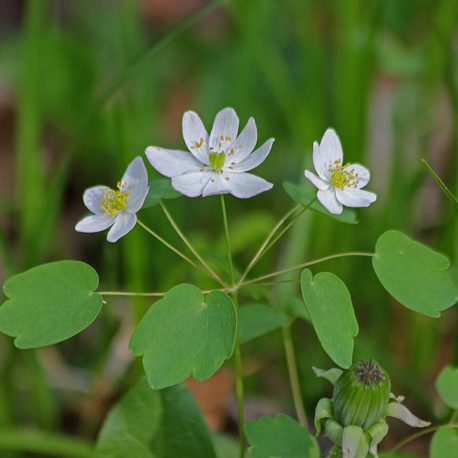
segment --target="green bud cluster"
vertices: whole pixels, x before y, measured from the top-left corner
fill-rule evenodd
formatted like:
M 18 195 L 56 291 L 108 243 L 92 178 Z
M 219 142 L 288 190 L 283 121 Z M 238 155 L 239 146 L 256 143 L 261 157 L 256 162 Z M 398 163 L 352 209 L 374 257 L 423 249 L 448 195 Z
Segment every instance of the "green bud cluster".
M 326 398 L 319 399 L 315 411 L 315 426 L 318 435 L 324 432 L 334 445 L 327 458 L 335 458 L 343 456 L 354 458 L 365 458 L 369 456 L 377 458 L 377 451 L 378 445 L 388 433 L 388 425 L 385 420 L 388 416 L 397 418 L 414 427 L 424 427 L 431 424 L 416 417 L 402 403 L 403 397 L 395 397 L 391 392 L 391 383 L 388 374 L 376 361 L 369 360 L 356 363 L 345 371 L 335 368 L 328 370 L 314 369 L 317 376 L 325 378 L 334 385 L 333 395 L 332 399 Z
M 349 369 L 343 372 L 335 384 L 333 394 L 333 410 L 335 420 L 343 426 L 355 425 L 366 429 L 384 417 L 389 401 L 391 387 L 391 383 L 388 375 L 381 367 L 378 363 L 373 361 L 362 361 L 355 364 Z

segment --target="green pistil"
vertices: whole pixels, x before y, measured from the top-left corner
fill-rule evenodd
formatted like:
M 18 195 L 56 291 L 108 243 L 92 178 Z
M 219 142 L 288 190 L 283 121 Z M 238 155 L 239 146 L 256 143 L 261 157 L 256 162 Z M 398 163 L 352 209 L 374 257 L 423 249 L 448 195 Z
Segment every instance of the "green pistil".
M 210 163 L 210 167 L 214 170 L 216 171 L 220 171 L 223 167 L 225 163 L 225 153 L 221 153 L 211 152 L 209 156 Z

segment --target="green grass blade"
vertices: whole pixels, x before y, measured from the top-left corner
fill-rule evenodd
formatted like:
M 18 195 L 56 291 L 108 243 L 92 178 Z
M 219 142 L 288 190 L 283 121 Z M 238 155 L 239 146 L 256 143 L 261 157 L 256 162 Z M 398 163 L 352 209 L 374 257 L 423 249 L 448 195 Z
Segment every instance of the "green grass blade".
M 435 171 L 428 162 L 424 159 L 421 160 L 421 161 L 428 172 L 434 180 L 438 186 L 443 192 L 446 197 L 458 208 L 458 199 L 450 190 Z
M 97 458 L 91 444 L 60 435 L 41 432 L 16 429 L 0 429 L 0 450 L 13 450 L 23 452 L 39 453 L 46 456 L 76 458 Z
M 46 34 L 48 1 L 40 0 L 27 2 L 23 27 L 23 37 L 20 48 L 21 57 L 18 87 L 18 111 L 16 129 L 16 158 L 17 205 L 19 216 L 19 234 L 25 257 L 34 242 L 34 236 L 44 189 L 42 165 L 40 154 L 42 127 L 43 121 L 40 106 L 40 83 L 44 70 L 41 56 L 44 51 Z
M 69 169 L 73 156 L 88 132 L 94 120 L 106 105 L 126 83 L 139 74 L 144 66 L 149 64 L 153 58 L 179 36 L 212 12 L 224 4 L 228 0 L 214 0 L 203 7 L 182 21 L 127 65 L 123 71 L 113 80 L 96 100 L 84 119 L 76 136 L 65 152 L 57 171 L 47 191 L 46 205 L 41 211 L 39 223 L 36 227 L 40 228 L 37 238 L 34 252 L 32 258 L 36 261 L 42 259 L 57 226 L 56 222 Z

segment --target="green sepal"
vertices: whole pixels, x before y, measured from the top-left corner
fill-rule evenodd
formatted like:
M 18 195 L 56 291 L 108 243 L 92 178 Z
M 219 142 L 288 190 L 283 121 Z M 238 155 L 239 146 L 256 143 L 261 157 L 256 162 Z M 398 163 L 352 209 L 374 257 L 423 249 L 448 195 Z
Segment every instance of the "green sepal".
M 338 422 L 331 418 L 326 421 L 325 426 L 325 431 L 326 437 L 328 437 L 334 444 L 339 446 L 342 444 L 343 434 L 344 428 Z
M 366 458 L 369 451 L 369 443 L 368 436 L 361 427 L 352 425 L 345 427 L 343 431 L 342 445 L 342 449 L 349 453 L 346 454 L 346 458 Z
M 327 419 L 332 418 L 332 401 L 328 398 L 321 398 L 318 402 L 315 409 L 315 413 L 314 422 L 316 430 L 316 436 L 319 436 L 321 433 L 323 425 Z
M 378 458 L 378 453 L 377 449 L 378 445 L 384 438 L 387 434 L 389 429 L 388 425 L 385 420 L 381 419 L 368 428 L 366 431 L 371 437 L 370 448 L 370 452 L 374 458 Z
M 312 367 L 312 369 L 317 377 L 321 377 L 326 379 L 327 380 L 334 386 L 338 379 L 342 374 L 343 372 L 342 370 L 338 368 L 334 368 L 327 370 L 319 369 L 321 368 Z

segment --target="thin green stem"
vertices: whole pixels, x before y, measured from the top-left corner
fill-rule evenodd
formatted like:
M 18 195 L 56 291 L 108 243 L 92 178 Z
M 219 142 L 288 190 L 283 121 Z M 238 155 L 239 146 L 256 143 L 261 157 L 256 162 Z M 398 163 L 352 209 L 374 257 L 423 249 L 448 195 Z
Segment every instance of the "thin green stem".
M 289 222 L 280 232 L 269 244 L 265 249 L 261 256 L 263 256 L 280 240 L 283 236 L 294 224 L 301 215 L 316 201 L 315 197 L 310 203 L 303 207 L 300 212 L 295 215 Z
M 331 255 L 314 260 L 294 266 L 284 269 L 273 272 L 244 282 L 243 284 L 244 286 L 249 285 L 254 283 L 258 283 L 263 280 L 267 279 L 290 272 L 313 265 L 333 259 L 351 256 L 361 256 L 372 257 L 376 254 L 365 252 L 347 252 Z
M 239 455 L 240 458 L 245 458 L 245 432 L 244 425 L 245 421 L 244 412 L 244 397 L 243 374 L 243 370 L 240 339 L 240 330 L 238 324 L 239 318 L 238 290 L 236 286 L 232 293 L 232 299 L 236 310 L 237 318 L 237 325 L 234 350 L 234 359 L 235 373 L 236 393 L 238 412 L 239 444 L 240 444 Z M 220 198 L 224 228 L 226 245 L 231 281 L 231 285 L 234 286 L 234 272 L 230 242 L 229 230 L 224 195 L 221 195 Z
M 138 225 L 141 227 L 147 232 L 154 237 L 172 251 L 195 268 L 204 273 L 207 274 L 207 272 L 188 257 L 179 250 L 164 239 L 158 234 L 139 220 L 137 220 Z
M 96 455 L 91 445 L 85 442 L 68 437 L 54 434 L 35 431 L 20 430 L 14 429 L 2 429 L 0 432 L 0 449 L 44 454 L 48 456 L 58 457 L 81 458 L 96 458 Z
M 161 200 L 160 205 L 165 215 L 173 228 L 177 234 L 189 249 L 205 268 L 211 276 L 223 286 L 228 286 L 221 278 L 208 264 L 197 251 L 186 236 L 181 230 L 175 221 L 165 205 Z
M 394 453 L 402 448 L 409 443 L 417 439 L 418 438 L 436 431 L 441 428 L 458 428 L 458 424 L 444 424 L 430 427 L 422 430 L 410 436 L 399 442 L 386 453 L 388 455 Z
M 267 286 L 272 286 L 279 285 L 283 284 L 296 283 L 300 282 L 300 279 L 295 278 L 297 279 L 291 279 L 281 280 L 269 282 L 264 282 L 246 283 L 248 282 L 242 283 L 239 287 L 239 289 L 254 287 Z
M 103 296 L 117 296 L 138 297 L 162 297 L 167 293 L 163 292 L 132 292 L 110 291 L 98 291 L 97 293 Z
M 282 326 L 282 334 L 286 357 L 289 376 L 295 409 L 299 423 L 305 427 L 308 427 L 308 423 L 304 407 L 304 404 L 301 391 L 300 386 L 297 364 L 291 332 L 291 325 Z
M 168 293 L 164 292 L 133 292 L 111 291 L 98 291 L 97 293 L 103 296 L 116 296 L 139 297 L 163 297 Z M 232 288 L 221 288 L 217 289 L 202 290 L 202 294 L 208 294 L 215 291 L 232 292 Z
M 211 289 L 202 291 L 205 295 L 214 291 L 221 291 L 231 293 L 240 289 L 252 286 L 269 286 L 284 283 L 288 283 L 297 282 L 297 279 L 292 279 L 270 282 L 262 282 L 264 280 L 316 264 L 330 260 L 344 257 L 353 256 L 373 257 L 376 254 L 365 252 L 347 252 L 327 256 L 288 268 L 270 273 L 244 282 L 233 287 L 228 287 L 216 289 Z M 165 292 L 129 292 L 107 291 L 102 291 L 98 294 L 109 296 L 144 296 L 161 297 L 165 295 Z M 226 245 L 229 240 L 227 236 L 226 241 Z M 230 266 L 232 266 L 232 258 L 230 261 Z M 233 275 L 232 268 L 231 270 L 231 275 Z
M 438 186 L 443 192 L 448 199 L 456 206 L 458 206 L 458 199 L 450 190 L 439 176 L 431 166 L 425 159 L 421 159 L 421 161 L 428 172 L 434 180 Z
M 234 285 L 234 273 L 230 241 L 228 223 L 226 208 L 224 196 L 222 193 L 220 196 L 224 228 L 226 248 L 227 252 L 229 266 L 231 285 Z
M 238 283 L 241 284 L 248 274 L 256 264 L 262 256 L 265 249 L 268 245 L 270 241 L 282 225 L 296 212 L 300 205 L 296 205 L 283 216 L 277 223 L 268 235 L 252 259 L 249 263 L 242 275 Z
M 240 458 L 244 458 L 245 454 L 245 430 L 244 426 L 245 422 L 244 409 L 244 394 L 243 371 L 239 325 L 237 324 L 236 337 L 234 351 L 234 356 L 236 393 L 238 412 L 239 443 L 239 454 Z M 237 315 L 239 316 L 238 294 L 235 291 L 232 295 L 232 298 L 237 311 Z

